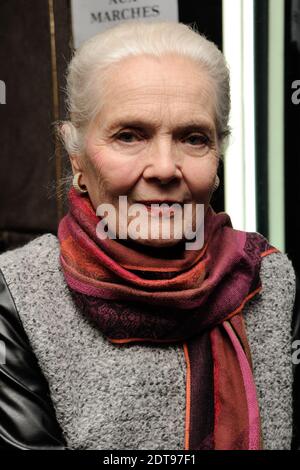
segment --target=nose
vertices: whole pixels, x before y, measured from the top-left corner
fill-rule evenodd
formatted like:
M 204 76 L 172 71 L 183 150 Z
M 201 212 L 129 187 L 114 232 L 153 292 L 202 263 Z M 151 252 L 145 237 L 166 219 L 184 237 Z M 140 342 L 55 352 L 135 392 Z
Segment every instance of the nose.
M 182 176 L 179 163 L 177 157 L 176 150 L 172 142 L 171 138 L 163 136 L 165 137 L 158 138 L 154 143 L 153 141 L 150 149 L 149 147 L 149 153 L 143 174 L 145 179 L 155 179 L 159 180 L 161 184 L 166 184 L 174 179 L 178 179 Z

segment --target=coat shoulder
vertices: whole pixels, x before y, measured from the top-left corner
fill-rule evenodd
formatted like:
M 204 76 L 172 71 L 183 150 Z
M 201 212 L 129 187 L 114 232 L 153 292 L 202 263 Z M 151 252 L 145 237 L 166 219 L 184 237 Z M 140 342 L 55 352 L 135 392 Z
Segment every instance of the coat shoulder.
M 8 250 L 0 254 L 0 264 L 7 264 L 11 261 L 12 262 L 16 262 L 16 260 L 34 259 L 44 257 L 53 251 L 57 250 L 59 246 L 59 241 L 56 235 L 50 233 L 46 233 L 42 235 L 35 238 L 29 242 L 22 246 L 11 250 Z
M 289 294 L 293 301 L 294 300 L 296 285 L 296 277 L 293 265 L 287 254 L 279 252 L 272 253 L 262 258 L 261 269 L 261 277 L 264 291 L 275 291 L 277 296 Z
M 39 276 L 41 272 L 45 272 L 46 271 L 50 273 L 52 269 L 57 269 L 59 257 L 59 242 L 57 237 L 51 233 L 46 233 L 34 239 L 21 247 L 6 251 L 0 255 L 0 269 L 8 281 L 23 282 L 28 278 L 31 279 L 35 276 Z

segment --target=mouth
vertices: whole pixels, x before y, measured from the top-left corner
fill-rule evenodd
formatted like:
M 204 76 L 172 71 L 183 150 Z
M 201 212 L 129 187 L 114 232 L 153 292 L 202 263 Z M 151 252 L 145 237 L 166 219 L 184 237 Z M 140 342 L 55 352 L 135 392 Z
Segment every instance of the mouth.
M 185 203 L 183 201 L 169 200 L 143 200 L 141 201 L 135 201 L 138 203 L 144 204 L 148 206 L 148 205 L 155 204 L 166 204 L 170 205 L 175 204 L 180 204 L 181 206 Z
M 165 216 L 169 216 L 173 217 L 178 210 L 179 208 L 175 206 L 176 207 L 171 207 L 175 204 L 179 205 L 181 209 L 182 208 L 184 203 L 182 201 L 168 200 L 145 200 L 136 202 L 143 204 L 151 215 L 152 216 L 158 216 L 160 215 Z

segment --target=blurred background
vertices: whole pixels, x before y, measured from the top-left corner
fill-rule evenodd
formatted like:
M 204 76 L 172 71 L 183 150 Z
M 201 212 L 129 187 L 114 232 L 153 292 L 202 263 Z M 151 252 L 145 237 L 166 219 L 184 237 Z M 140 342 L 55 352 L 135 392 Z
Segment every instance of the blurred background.
M 66 68 L 74 49 L 85 35 L 94 34 L 96 28 L 110 27 L 119 19 L 105 13 L 106 5 L 126 14 L 123 20 L 130 19 L 133 9 L 143 4 L 152 5 L 152 10 L 139 9 L 140 14 L 151 21 L 150 11 L 158 11 L 163 3 L 164 14 L 184 23 L 196 25 L 199 31 L 217 44 L 224 52 L 231 70 L 232 98 L 231 126 L 233 131 L 232 138 L 219 173 L 221 184 L 212 201 L 214 210 L 228 212 L 236 229 L 261 232 L 272 244 L 288 254 L 298 274 L 300 273 L 300 249 L 298 243 L 300 232 L 300 158 L 300 75 L 300 0 L 200 0 L 196 1 L 176 0 L 150 1 L 134 0 L 93 0 L 0 0 L 0 159 L 0 252 L 20 246 L 39 235 L 48 232 L 56 234 L 59 221 L 66 211 L 66 188 L 62 182 L 70 170 L 67 156 L 55 137 L 53 122 L 66 118 L 64 93 Z M 90 2 L 93 7 L 93 14 L 83 12 Z

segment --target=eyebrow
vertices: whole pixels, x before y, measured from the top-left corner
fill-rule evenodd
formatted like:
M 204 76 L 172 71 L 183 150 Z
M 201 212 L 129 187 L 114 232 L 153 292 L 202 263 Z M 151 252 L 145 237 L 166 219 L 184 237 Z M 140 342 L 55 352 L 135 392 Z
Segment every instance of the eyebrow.
M 140 118 L 121 118 L 110 123 L 106 128 L 108 131 L 112 131 L 117 128 L 126 127 L 133 128 L 137 130 L 141 130 L 147 128 L 153 130 L 157 129 L 158 125 L 150 121 L 145 120 Z M 173 132 L 180 134 L 184 132 L 190 132 L 198 130 L 204 130 L 208 132 L 213 135 L 214 133 L 214 127 L 210 121 L 200 118 L 202 119 L 189 119 L 186 123 L 182 123 L 177 125 L 173 128 Z

